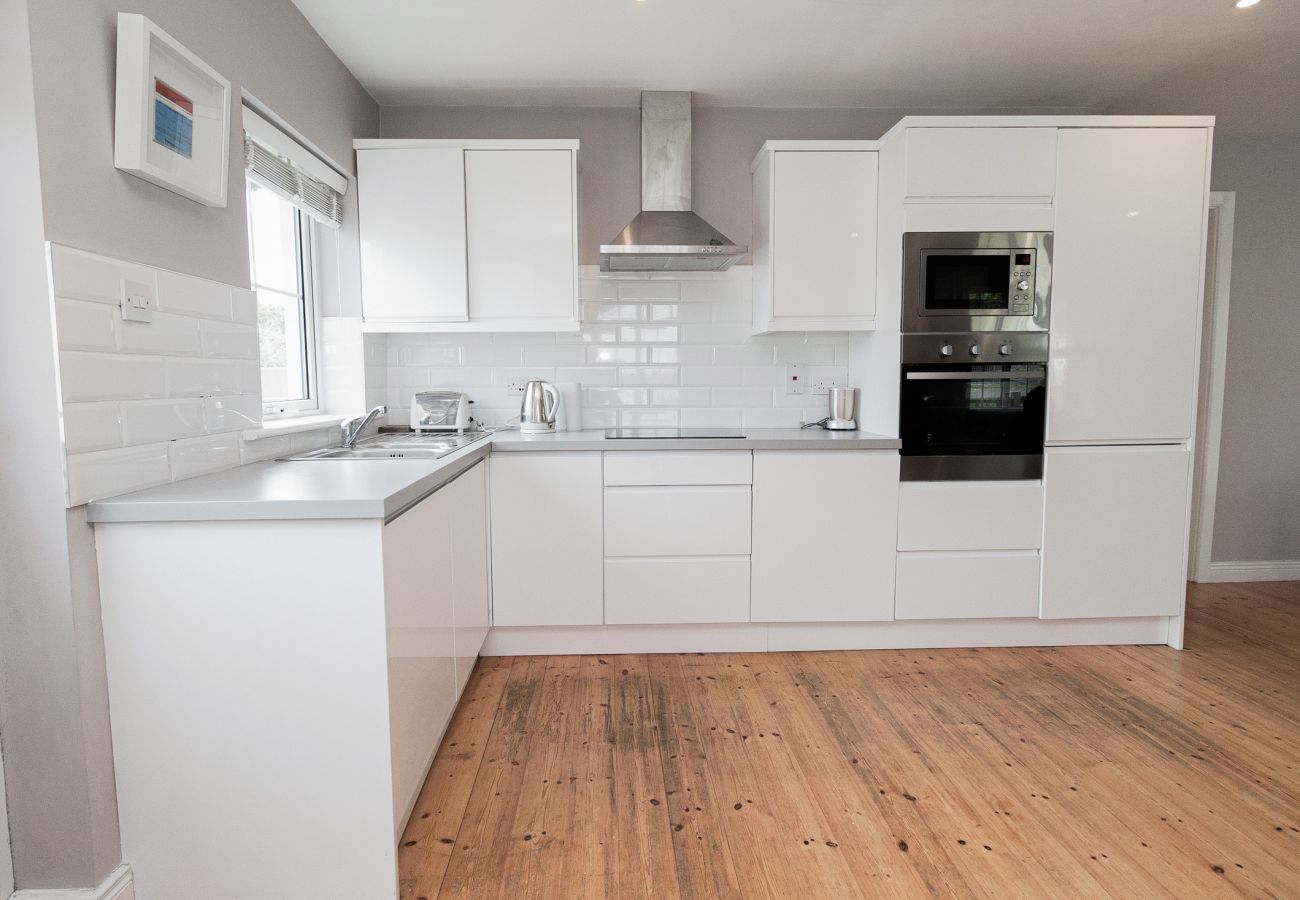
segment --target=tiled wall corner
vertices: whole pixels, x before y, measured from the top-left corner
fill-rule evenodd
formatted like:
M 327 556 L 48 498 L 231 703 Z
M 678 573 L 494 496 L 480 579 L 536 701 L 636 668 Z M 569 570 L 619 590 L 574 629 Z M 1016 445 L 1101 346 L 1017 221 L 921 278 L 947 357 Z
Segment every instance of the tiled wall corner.
M 822 376 L 848 382 L 848 336 L 844 333 L 798 333 L 751 337 L 751 269 L 740 266 L 723 273 L 601 274 L 597 267 L 583 267 L 580 283 L 583 325 L 577 334 L 366 334 L 366 404 L 387 403 L 391 421 L 401 421 L 414 391 L 436 388 L 463 389 L 475 403 L 475 416 L 489 425 L 505 424 L 518 415 L 519 399 L 507 389 L 511 383 L 532 378 L 582 384 L 584 428 L 671 426 L 794 427 L 826 415 L 825 398 L 808 394 L 789 396 L 783 391 L 785 364 L 801 363 L 806 383 Z
M 255 296 L 249 290 L 50 244 L 52 298 L 59 352 L 62 420 L 70 507 L 94 499 L 236 466 L 241 460 L 240 432 L 262 423 Z M 152 323 L 124 321 L 119 306 L 127 282 L 150 289 L 157 303 Z

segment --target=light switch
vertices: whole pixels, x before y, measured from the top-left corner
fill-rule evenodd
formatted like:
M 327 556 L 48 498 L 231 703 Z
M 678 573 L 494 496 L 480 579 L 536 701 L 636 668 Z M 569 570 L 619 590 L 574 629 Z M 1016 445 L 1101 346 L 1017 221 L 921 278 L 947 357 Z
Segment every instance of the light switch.
M 146 283 L 123 280 L 122 285 L 121 316 L 122 321 L 149 322 L 153 320 L 155 305 L 154 288 Z

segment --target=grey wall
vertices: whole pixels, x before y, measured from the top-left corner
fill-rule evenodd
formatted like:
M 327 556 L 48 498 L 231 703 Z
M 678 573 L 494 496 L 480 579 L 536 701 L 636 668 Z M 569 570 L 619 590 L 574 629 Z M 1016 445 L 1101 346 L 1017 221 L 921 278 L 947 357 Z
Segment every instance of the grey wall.
M 232 128 L 229 206 L 210 209 L 113 169 L 112 151 L 117 3 L 94 0 L 1 0 L 5 27 L 0 33 L 0 100 L 3 104 L 4 215 L 0 217 L 0 286 L 8 318 L 0 334 L 0 438 L 7 449 L 0 463 L 0 559 L 6 576 L 0 584 L 0 738 L 4 757 L 15 880 L 20 888 L 85 888 L 97 884 L 121 861 L 93 536 L 82 509 L 65 510 L 60 464 L 57 388 L 42 241 L 52 241 L 235 284 L 248 283 L 247 243 L 238 119 Z M 235 105 L 243 88 L 337 162 L 352 171 L 351 138 L 378 130 L 378 108 L 287 0 L 142 0 L 129 10 L 145 14 L 232 81 Z M 339 240 L 334 262 L 355 302 L 357 244 L 354 214 Z
M 392 138 L 579 138 L 580 262 L 597 265 L 599 245 L 613 239 L 640 209 L 639 160 L 639 110 L 631 108 L 383 107 L 380 136 Z M 750 162 L 765 140 L 781 139 L 876 139 L 910 111 L 882 109 L 796 109 L 696 107 L 693 117 L 693 208 L 732 240 L 748 246 L 751 242 L 751 199 Z M 1041 110 L 999 110 L 1032 114 Z M 980 111 L 953 110 L 966 114 Z M 945 111 L 927 110 L 930 115 Z
M 236 118 L 231 137 L 229 205 L 224 209 L 208 208 L 112 168 L 116 15 L 119 10 L 144 14 L 231 81 L 236 110 L 241 89 L 249 92 L 349 172 L 353 171 L 352 136 L 373 134 L 378 126 L 378 108 L 289 0 L 140 0 L 124 7 L 118 0 L 30 0 L 30 11 L 46 232 L 49 240 L 238 285 L 248 284 L 241 139 Z
M 1300 134 L 1270 136 L 1219 134 L 1215 137 L 1212 189 L 1236 192 L 1223 429 L 1212 557 L 1215 561 L 1300 560 L 1300 359 L 1295 350 L 1300 328 Z

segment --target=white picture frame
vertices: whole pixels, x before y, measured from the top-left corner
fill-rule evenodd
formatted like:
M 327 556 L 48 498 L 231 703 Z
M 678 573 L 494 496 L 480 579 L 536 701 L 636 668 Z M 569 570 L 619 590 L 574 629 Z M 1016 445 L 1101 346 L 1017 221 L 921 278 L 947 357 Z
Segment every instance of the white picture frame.
M 227 205 L 231 110 L 231 83 L 142 14 L 118 13 L 114 163 L 117 168 L 207 206 L 223 207 Z

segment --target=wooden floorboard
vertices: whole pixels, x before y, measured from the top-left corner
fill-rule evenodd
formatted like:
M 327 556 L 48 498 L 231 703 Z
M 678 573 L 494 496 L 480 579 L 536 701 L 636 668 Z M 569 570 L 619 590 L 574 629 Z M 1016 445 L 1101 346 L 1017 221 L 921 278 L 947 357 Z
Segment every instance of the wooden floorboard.
M 1300 898 L 1300 582 L 1191 586 L 1184 652 L 1156 646 L 498 658 L 479 661 L 398 848 L 402 900 L 446 898 L 657 898 L 1110 897 L 1119 898 Z

